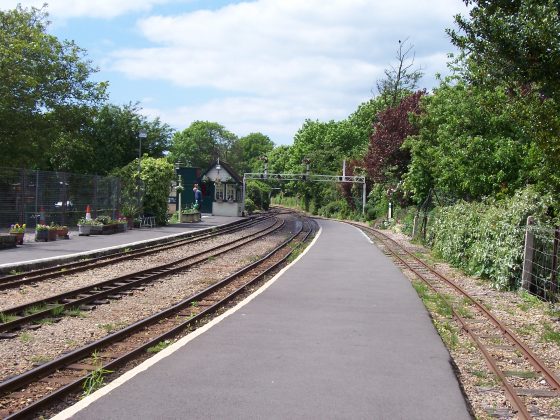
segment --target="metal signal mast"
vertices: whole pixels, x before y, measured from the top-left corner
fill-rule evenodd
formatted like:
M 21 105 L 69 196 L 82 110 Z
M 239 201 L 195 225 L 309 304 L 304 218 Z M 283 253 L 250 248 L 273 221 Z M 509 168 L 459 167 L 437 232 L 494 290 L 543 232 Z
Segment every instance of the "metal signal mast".
M 343 172 L 342 176 L 336 175 L 326 175 L 310 174 L 309 169 L 310 159 L 306 158 L 302 161 L 306 166 L 306 172 L 297 174 L 285 173 L 276 174 L 272 173 L 268 173 L 268 157 L 263 157 L 260 159 L 264 161 L 264 171 L 261 173 L 244 173 L 243 180 L 243 209 L 245 205 L 246 189 L 246 181 L 251 179 L 258 180 L 289 181 L 318 182 L 343 183 L 355 183 L 362 184 L 362 212 L 365 213 L 366 193 L 366 187 L 365 176 L 347 176 L 345 169 L 346 165 L 344 160 L 343 167 Z

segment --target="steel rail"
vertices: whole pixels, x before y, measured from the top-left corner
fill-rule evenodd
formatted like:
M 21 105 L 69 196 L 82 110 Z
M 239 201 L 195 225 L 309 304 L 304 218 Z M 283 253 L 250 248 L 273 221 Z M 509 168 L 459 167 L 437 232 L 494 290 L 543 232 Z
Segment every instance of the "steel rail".
M 126 337 L 143 328 L 175 313 L 189 306 L 192 302 L 201 300 L 272 257 L 276 253 L 290 244 L 303 231 L 303 225 L 297 232 L 265 256 L 232 274 L 219 282 L 171 307 L 112 334 L 65 355 L 49 363 L 48 368 L 43 365 L 12 379 L 10 384 L 0 383 L 0 394 L 12 389 L 17 389 L 36 380 L 37 376 L 45 377 L 45 371 L 52 372 L 90 355 L 97 349 L 103 348 Z M 254 277 L 248 282 L 230 294 L 198 314 L 157 337 L 152 339 L 133 350 L 104 365 L 102 368 L 108 370 L 116 369 L 135 357 L 143 353 L 146 349 L 155 345 L 166 339 L 173 337 L 201 321 L 228 303 L 284 263 L 293 253 L 297 248 L 296 246 L 278 261 Z M 90 373 L 58 389 L 5 418 L 10 420 L 26 418 L 54 401 L 58 401 L 63 396 L 80 388 L 84 381 L 92 374 Z M 314 230 L 311 226 L 300 243 L 306 242 Z
M 266 217 L 249 219 L 248 220 L 238 221 L 223 227 L 216 227 L 216 229 L 200 231 L 189 232 L 180 238 L 168 240 L 164 243 L 151 244 L 126 252 L 123 256 L 123 247 L 118 253 L 109 255 L 103 255 L 95 257 L 44 268 L 34 270 L 26 272 L 0 277 L 0 290 L 17 287 L 22 285 L 36 282 L 101 267 L 137 257 L 159 252 L 216 236 L 237 231 L 248 227 L 267 219 Z
M 0 324 L 0 332 L 6 332 L 33 321 L 53 317 L 53 310 L 70 309 L 114 295 L 160 278 L 188 268 L 205 260 L 211 256 L 217 256 L 257 239 L 262 236 L 267 235 L 279 229 L 284 225 L 284 221 L 277 222 L 273 225 L 265 228 L 257 232 L 224 244 L 219 245 L 192 255 L 180 258 L 171 262 L 110 279 L 90 285 L 14 307 L 1 311 L 6 316 L 17 316 L 16 314 L 23 313 L 37 307 L 45 307 L 47 308 Z M 186 265 L 176 266 L 192 259 L 196 259 Z M 77 296 L 78 298 L 66 303 L 63 301 Z M 100 288 L 104 290 L 93 291 Z M 208 252 L 213 255 L 207 256 Z M 88 296 L 79 297 L 87 294 Z

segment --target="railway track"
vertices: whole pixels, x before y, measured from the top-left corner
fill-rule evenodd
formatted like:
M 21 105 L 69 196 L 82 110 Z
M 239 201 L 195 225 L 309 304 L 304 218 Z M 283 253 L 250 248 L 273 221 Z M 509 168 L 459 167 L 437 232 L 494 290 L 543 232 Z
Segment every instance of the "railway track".
M 222 310 L 268 276 L 275 272 L 315 232 L 315 223 L 309 219 L 297 223 L 297 230 L 288 238 L 268 254 L 200 292 L 193 295 L 168 308 L 94 342 L 63 355 L 52 361 L 4 381 L 0 385 L 0 415 L 8 419 L 35 417 L 42 410 L 60 402 L 68 394 L 79 392 L 82 387 L 101 373 L 119 369 L 131 360 L 145 357 L 146 350 L 162 344 L 174 337 L 187 333 L 212 315 Z
M 144 245 L 134 249 L 127 247 L 115 254 L 99 256 L 37 269 L 29 271 L 6 275 L 0 277 L 0 290 L 18 287 L 27 284 L 33 284 L 41 281 L 105 266 L 117 263 L 118 262 L 138 258 L 159 252 L 183 246 L 195 242 L 225 234 L 231 233 L 245 229 L 274 216 L 271 214 L 235 222 L 208 230 L 190 232 L 175 239 L 167 240 L 163 243 L 159 243 Z
M 143 269 L 86 286 L 3 310 L 0 326 L 0 333 L 3 333 L 3 338 L 11 338 L 7 333 L 27 324 L 47 319 L 52 320 L 64 315 L 65 311 L 80 310 L 93 310 L 96 305 L 107 304 L 112 300 L 122 299 L 123 293 L 143 287 L 148 283 L 188 268 L 260 238 L 280 229 L 285 222 L 281 219 L 274 219 L 274 224 L 266 225 L 256 232 L 226 243 L 175 260 L 171 262 L 147 269 Z M 135 255 L 131 258 L 140 258 L 155 251 L 150 249 Z M 172 246 L 179 246 L 174 243 Z
M 489 310 L 465 290 L 450 279 L 425 263 L 382 232 L 362 225 L 350 223 L 362 230 L 378 243 L 385 254 L 393 258 L 401 269 L 409 271 L 418 279 L 425 283 L 450 309 L 454 318 L 476 345 L 483 356 L 489 368 L 497 378 L 511 407 L 491 414 L 510 418 L 516 415 L 519 419 L 550 418 L 555 415 L 547 412 L 548 407 L 545 401 L 560 397 L 560 379 L 536 354 Z

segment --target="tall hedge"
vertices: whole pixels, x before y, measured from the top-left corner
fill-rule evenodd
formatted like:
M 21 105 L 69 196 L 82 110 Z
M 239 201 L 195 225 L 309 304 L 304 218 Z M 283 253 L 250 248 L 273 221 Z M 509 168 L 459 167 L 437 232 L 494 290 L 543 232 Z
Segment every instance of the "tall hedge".
M 482 202 L 461 202 L 455 205 L 436 209 L 431 218 L 429 240 L 436 254 L 469 274 L 489 279 L 497 289 L 516 289 L 520 286 L 523 258 L 524 236 L 527 217 L 534 216 L 536 220 L 544 222 L 549 219 L 547 214 L 552 202 L 551 197 L 538 194 L 532 187 L 526 187 L 512 197 L 498 201 L 489 199 Z

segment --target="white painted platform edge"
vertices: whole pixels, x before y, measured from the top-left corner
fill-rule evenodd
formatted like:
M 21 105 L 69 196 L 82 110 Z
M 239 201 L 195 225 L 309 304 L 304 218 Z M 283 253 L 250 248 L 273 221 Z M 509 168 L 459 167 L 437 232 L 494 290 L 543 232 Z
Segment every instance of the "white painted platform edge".
M 121 376 L 97 391 L 64 410 L 52 418 L 52 420 L 60 420 L 67 419 L 74 415 L 94 402 L 126 382 L 138 374 L 144 371 L 166 357 L 172 354 L 186 345 L 191 341 L 211 328 L 246 305 L 272 285 L 278 278 L 308 252 L 318 239 L 323 231 L 321 227 L 317 234 L 309 246 L 291 263 L 285 267 L 272 278 L 256 291 L 234 307 L 230 309 L 198 329 L 179 340 Z

